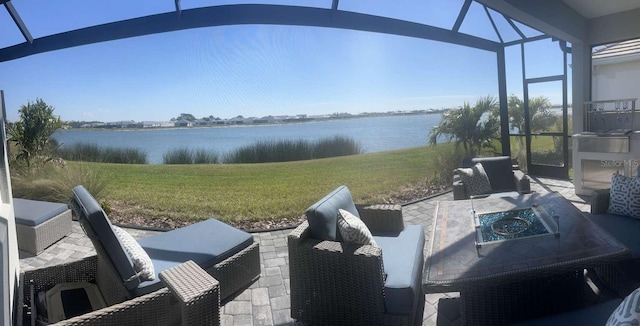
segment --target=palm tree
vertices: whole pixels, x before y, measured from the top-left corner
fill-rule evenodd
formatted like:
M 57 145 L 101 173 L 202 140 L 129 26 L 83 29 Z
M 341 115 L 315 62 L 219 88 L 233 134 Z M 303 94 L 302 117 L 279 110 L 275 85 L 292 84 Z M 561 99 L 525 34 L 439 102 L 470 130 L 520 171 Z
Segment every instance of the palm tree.
M 548 130 L 555 124 L 556 118 L 549 109 L 551 106 L 551 102 L 547 97 L 539 96 L 529 100 L 529 111 L 531 132 L 536 132 Z M 515 95 L 510 95 L 508 98 L 508 107 L 510 123 L 511 128 L 517 128 L 520 133 L 523 133 L 525 129 L 524 122 L 524 104 L 522 100 Z
M 499 120 L 495 113 L 498 107 L 496 99 L 490 95 L 479 99 L 473 107 L 467 102 L 460 108 L 447 111 L 442 114 L 442 119 L 439 125 L 433 127 L 429 142 L 433 145 L 437 145 L 438 138 L 442 135 L 446 135 L 449 141 L 455 140 L 456 149 L 461 145 L 467 155 L 474 156 L 484 148 L 491 148 L 495 149 L 492 142 L 497 136 L 500 127 Z

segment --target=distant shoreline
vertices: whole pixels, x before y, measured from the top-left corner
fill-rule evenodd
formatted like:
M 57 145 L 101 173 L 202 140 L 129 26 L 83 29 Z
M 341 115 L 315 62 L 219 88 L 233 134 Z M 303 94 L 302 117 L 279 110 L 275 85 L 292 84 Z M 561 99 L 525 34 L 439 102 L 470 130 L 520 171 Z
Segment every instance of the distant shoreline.
M 273 126 L 312 123 L 330 121 L 356 119 L 382 117 L 440 114 L 451 109 L 441 109 L 439 110 L 426 110 L 402 112 L 382 113 L 368 113 L 355 115 L 331 116 L 320 118 L 313 118 L 293 119 L 285 121 L 270 122 L 234 123 L 200 125 L 180 126 L 175 126 L 131 127 L 121 127 L 117 125 L 112 125 L 101 127 L 74 127 L 68 126 L 66 129 L 94 131 L 99 130 L 127 131 L 144 130 L 173 130 L 188 129 L 211 128 L 247 127 L 266 126 Z M 139 122 L 131 121 L 135 124 L 140 124 Z

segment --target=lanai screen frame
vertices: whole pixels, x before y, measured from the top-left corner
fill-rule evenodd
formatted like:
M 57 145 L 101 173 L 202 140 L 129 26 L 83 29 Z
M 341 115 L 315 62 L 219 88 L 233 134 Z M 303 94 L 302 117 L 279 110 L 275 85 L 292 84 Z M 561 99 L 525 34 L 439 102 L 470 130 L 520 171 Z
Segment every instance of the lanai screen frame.
M 42 37 L 34 39 L 10 0 L 0 0 L 25 38 L 25 42 L 0 49 L 0 63 L 36 54 L 79 46 L 134 37 L 196 28 L 220 26 L 253 24 L 260 25 L 282 25 L 335 28 L 380 33 L 449 43 L 491 52 L 495 52 L 498 78 L 498 97 L 500 110 L 502 155 L 510 156 L 510 132 L 508 114 L 505 57 L 505 47 L 550 38 L 547 34 L 529 38 L 519 29 L 511 18 L 503 15 L 505 19 L 519 36 L 519 40 L 504 42 L 499 30 L 490 14 L 488 6 L 473 0 L 465 0 L 459 12 L 454 25 L 450 30 L 425 24 L 374 15 L 339 10 L 339 0 L 333 0 L 331 8 L 320 8 L 285 5 L 251 4 L 222 5 L 183 10 L 180 6 L 180 0 L 174 0 L 176 11 L 108 23 Z M 482 6 L 500 42 L 458 32 L 473 2 Z
M 0 0 L 24 38 L 25 42 L 0 49 L 0 62 L 5 62 L 37 54 L 79 46 L 134 37 L 196 28 L 244 24 L 300 26 L 333 28 L 362 31 L 410 37 L 459 45 L 495 53 L 498 78 L 498 95 L 500 110 L 502 155 L 511 156 L 507 93 L 505 54 L 505 47 L 550 38 L 547 34 L 528 38 L 516 25 L 513 19 L 501 14 L 514 31 L 519 35 L 520 39 L 508 42 L 504 41 L 489 11 L 489 6 L 474 0 L 465 0 L 451 29 L 446 29 L 425 24 L 380 16 L 339 10 L 339 0 L 333 0 L 330 8 L 318 8 L 284 5 L 248 4 L 221 5 L 185 10 L 180 9 L 180 0 L 174 0 L 176 11 L 113 22 L 41 37 L 34 39 L 10 0 Z M 463 33 L 459 31 L 473 1 L 482 7 L 499 41 L 498 42 Z M 17 247 L 14 234 L 0 233 L 1 248 Z M 6 321 L 10 311 L 17 312 L 14 299 L 9 299 L 14 306 L 12 310 L 5 301 L 2 307 Z M 7 266 L 3 263 L 3 272 L 17 270 L 18 266 Z M 565 145 L 567 141 L 566 119 L 565 115 Z M 564 146 L 564 156 L 568 157 L 568 148 Z M 562 102 L 566 105 L 566 91 Z M 527 137 L 531 137 L 530 130 L 526 130 Z M 3 279 L 2 289 L 8 285 Z M 4 251 L 2 259 L 8 258 Z M 3 140 L 2 151 L 6 145 Z M 523 74 L 523 85 L 526 78 Z M 8 172 L 3 175 L 8 178 Z M 501 12 L 492 8 L 496 13 Z

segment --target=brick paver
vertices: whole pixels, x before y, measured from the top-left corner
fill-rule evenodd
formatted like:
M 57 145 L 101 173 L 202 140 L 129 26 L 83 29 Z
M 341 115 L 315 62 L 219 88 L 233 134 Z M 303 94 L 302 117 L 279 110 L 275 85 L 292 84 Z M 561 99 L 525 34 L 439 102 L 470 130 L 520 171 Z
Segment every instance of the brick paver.
M 291 319 L 290 314 L 288 254 L 286 237 L 290 229 L 257 233 L 253 233 L 254 239 L 260 243 L 261 273 L 259 280 L 224 306 L 221 311 L 221 325 L 295 325 L 300 324 Z M 72 233 L 36 257 L 24 252 L 20 252 L 20 269 L 37 268 L 41 266 L 59 264 L 65 261 L 78 259 L 95 254 L 90 241 L 84 234 L 78 223 L 74 221 Z M 458 294 L 453 292 L 442 294 L 429 294 L 425 296 L 425 306 L 423 312 L 423 325 L 446 325 L 459 323 L 457 311 L 445 308 Z M 437 201 L 444 200 L 452 200 L 452 193 L 446 193 L 435 197 L 408 204 L 403 206 L 403 216 L 406 222 L 412 224 L 421 224 L 425 226 L 426 239 L 425 252 L 430 245 L 429 238 L 433 223 L 433 216 Z M 572 181 L 539 178 L 532 178 L 532 190 L 539 192 L 557 191 L 568 199 L 581 210 L 589 211 L 589 201 L 575 195 Z M 156 233 L 155 231 L 127 229 L 135 238 L 142 238 Z

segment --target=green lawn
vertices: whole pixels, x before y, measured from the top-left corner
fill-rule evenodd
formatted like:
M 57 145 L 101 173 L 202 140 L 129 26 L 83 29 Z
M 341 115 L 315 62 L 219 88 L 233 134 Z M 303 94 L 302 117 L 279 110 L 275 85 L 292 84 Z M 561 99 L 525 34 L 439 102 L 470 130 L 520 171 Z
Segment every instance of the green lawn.
M 298 162 L 254 164 L 172 165 L 146 165 L 83 163 L 98 170 L 101 176 L 106 177 L 108 186 L 105 199 L 126 204 L 131 209 L 130 213 L 145 216 L 191 219 L 206 219 L 214 216 L 222 220 L 232 220 L 294 217 L 303 214 L 307 207 L 343 183 L 349 187 L 356 203 L 377 203 L 386 195 L 404 185 L 423 181 L 437 173 L 451 173 L 451 171 L 435 171 L 437 153 L 450 150 L 451 144 L 443 144 L 436 147 L 423 147 L 379 153 L 374 153 Z

